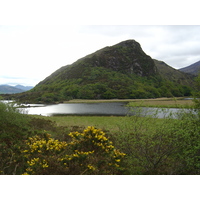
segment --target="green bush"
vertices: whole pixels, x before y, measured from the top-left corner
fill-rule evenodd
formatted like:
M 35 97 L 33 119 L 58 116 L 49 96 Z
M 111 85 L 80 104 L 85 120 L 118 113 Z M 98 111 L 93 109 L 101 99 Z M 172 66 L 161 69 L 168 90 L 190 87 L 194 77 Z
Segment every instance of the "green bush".
M 174 119 L 170 117 L 165 117 L 165 119 L 159 119 L 155 118 L 155 115 L 144 117 L 144 114 L 141 110 L 136 115 L 127 117 L 123 124 L 119 124 L 119 133 L 111 135 L 115 146 L 127 154 L 125 162 L 126 170 L 127 168 L 126 174 L 169 174 L 167 175 L 176 174 L 200 174 L 200 133 L 200 127 L 198 121 L 198 116 L 194 117 L 193 112 L 187 113 L 179 113 L 179 119 Z
M 22 115 L 18 109 L 11 104 L 8 104 L 0 103 L 0 122 L 1 120 L 0 127 L 0 159 L 1 157 L 0 168 L 1 174 L 14 174 L 18 173 L 18 171 L 22 166 L 23 165 L 21 161 L 22 161 L 20 157 L 20 149 L 22 144 L 23 146 L 23 140 L 27 139 L 28 129 L 28 118 L 24 115 Z
M 122 173 L 122 169 L 120 165 L 121 161 L 125 155 L 125 154 L 114 148 L 111 141 L 106 137 L 104 132 L 99 129 L 95 129 L 94 127 L 89 127 L 81 133 L 77 132 L 71 132 L 69 135 L 71 140 L 67 142 L 65 141 L 61 141 L 51 138 L 50 134 L 45 133 L 41 136 L 36 136 L 28 138 L 26 142 L 27 147 L 23 150 L 24 156 L 27 160 L 27 167 L 23 175 L 34 174 L 59 174 L 64 175 L 75 174 L 79 175 L 86 174 L 118 174 Z

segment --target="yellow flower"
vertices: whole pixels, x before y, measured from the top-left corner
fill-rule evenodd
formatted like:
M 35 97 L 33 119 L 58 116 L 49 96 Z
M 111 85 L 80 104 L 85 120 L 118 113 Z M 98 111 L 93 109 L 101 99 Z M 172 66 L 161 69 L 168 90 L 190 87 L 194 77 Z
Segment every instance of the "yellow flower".
M 95 169 L 95 167 L 89 164 L 87 167 L 90 169 L 94 171 Z
M 21 175 L 30 175 L 26 172 Z
M 41 166 L 44 168 L 48 168 L 48 163 L 47 165 L 46 163 Z

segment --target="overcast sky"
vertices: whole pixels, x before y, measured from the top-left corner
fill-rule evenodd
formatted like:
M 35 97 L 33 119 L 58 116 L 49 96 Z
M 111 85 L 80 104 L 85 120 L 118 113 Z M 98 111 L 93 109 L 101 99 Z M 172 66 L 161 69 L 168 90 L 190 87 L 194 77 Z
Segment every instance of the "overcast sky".
M 42 80 L 61 67 L 65 65 L 71 64 L 78 59 L 96 51 L 106 46 L 110 46 L 129 39 L 134 39 L 141 44 L 141 46 L 145 53 L 156 59 L 164 61 L 169 65 L 177 69 L 190 65 L 200 60 L 200 26 L 196 25 L 123 25 L 118 25 L 118 23 L 112 23 L 115 25 L 108 25 L 107 18 L 102 23 L 95 25 L 95 21 L 92 21 L 91 25 L 81 25 L 77 23 L 77 15 L 80 20 L 86 16 L 81 11 L 81 5 L 77 7 L 76 12 L 72 12 L 68 7 L 68 20 L 75 18 L 75 23 L 69 23 L 61 21 L 63 23 L 38 23 L 49 15 L 51 21 L 55 20 L 57 15 L 59 19 L 65 17 L 61 14 L 65 11 L 66 7 L 60 6 L 58 10 L 53 7 L 52 0 L 48 5 L 52 5 L 52 10 L 48 10 L 47 14 L 41 9 L 48 4 L 42 4 L 36 12 L 36 4 L 30 5 L 34 8 L 31 14 L 20 6 L 19 10 L 15 9 L 19 5 L 15 3 L 11 8 L 8 0 L 7 1 L 5 9 L 0 5 L 0 20 L 4 14 L 7 23 L 0 23 L 0 52 L 0 84 L 9 84 L 14 85 L 18 84 L 27 85 L 35 85 Z M 125 13 L 131 9 L 126 5 L 127 10 L 122 9 L 118 4 L 119 8 Z M 24 23 L 16 23 L 17 16 Z M 104 14 L 103 10 L 96 4 L 95 6 Z M 37 20 L 33 23 L 35 18 L 31 16 L 34 14 Z M 21 16 L 23 12 L 27 12 L 25 16 Z M 74 7 L 78 6 L 74 0 Z M 23 21 L 29 17 L 29 21 Z M 10 9 L 8 13 L 4 10 Z M 93 14 L 99 10 L 93 11 Z M 157 15 L 153 18 L 159 18 Z M 109 13 L 112 17 L 112 12 Z M 87 14 L 85 19 L 88 19 Z M 27 1 L 24 1 L 25 5 Z

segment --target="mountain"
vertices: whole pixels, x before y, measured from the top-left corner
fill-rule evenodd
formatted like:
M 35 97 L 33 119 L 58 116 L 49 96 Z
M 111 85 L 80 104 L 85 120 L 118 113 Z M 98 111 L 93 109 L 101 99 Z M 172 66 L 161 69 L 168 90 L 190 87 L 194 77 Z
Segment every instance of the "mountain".
M 117 98 L 121 99 L 136 98 L 154 98 L 167 96 L 168 97 L 189 95 L 191 91 L 190 85 L 191 78 L 186 76 L 185 73 L 180 72 L 180 73 L 160 61 L 154 60 L 143 51 L 139 43 L 134 40 L 127 40 L 112 46 L 106 47 L 97 51 L 78 60 L 72 64 L 64 66 L 59 69 L 46 78 L 29 91 L 22 94 L 17 94 L 12 97 L 21 101 L 47 103 L 57 102 L 72 99 L 112 99 Z M 175 73 L 174 78 L 169 74 L 172 74 Z
M 5 84 L 7 85 L 0 85 L 0 94 L 12 94 L 21 93 L 29 90 L 33 88 L 32 86 L 26 86 L 20 85 L 12 86 Z
M 197 76 L 199 74 L 200 70 L 200 61 L 196 62 L 195 63 L 183 68 L 179 69 L 180 71 L 190 74 Z
M 183 85 L 191 85 L 193 84 L 193 80 L 195 76 L 194 75 L 185 73 L 181 71 L 175 69 L 165 63 L 165 62 L 154 59 L 154 62 L 161 77 L 167 80 L 169 80 L 173 82 L 176 82 Z
M 33 86 L 25 86 L 21 85 L 17 85 L 13 87 L 17 88 L 23 90 L 23 91 L 27 91 L 33 88 Z
M 12 94 L 24 92 L 24 90 L 18 88 L 8 85 L 0 85 L 0 94 Z

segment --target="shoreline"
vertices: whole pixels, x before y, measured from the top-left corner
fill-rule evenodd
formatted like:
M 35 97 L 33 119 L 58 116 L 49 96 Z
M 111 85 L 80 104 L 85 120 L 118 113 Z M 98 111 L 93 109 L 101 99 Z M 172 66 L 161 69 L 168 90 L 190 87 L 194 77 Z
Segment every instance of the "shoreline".
M 99 100 L 87 99 L 75 99 L 67 101 L 62 102 L 66 104 L 75 103 L 121 103 L 126 103 L 134 107 L 152 107 L 175 108 L 189 108 L 193 107 L 194 103 L 192 99 L 187 99 L 187 97 L 181 97 L 173 98 L 161 97 L 163 98 L 147 99 L 103 99 Z

